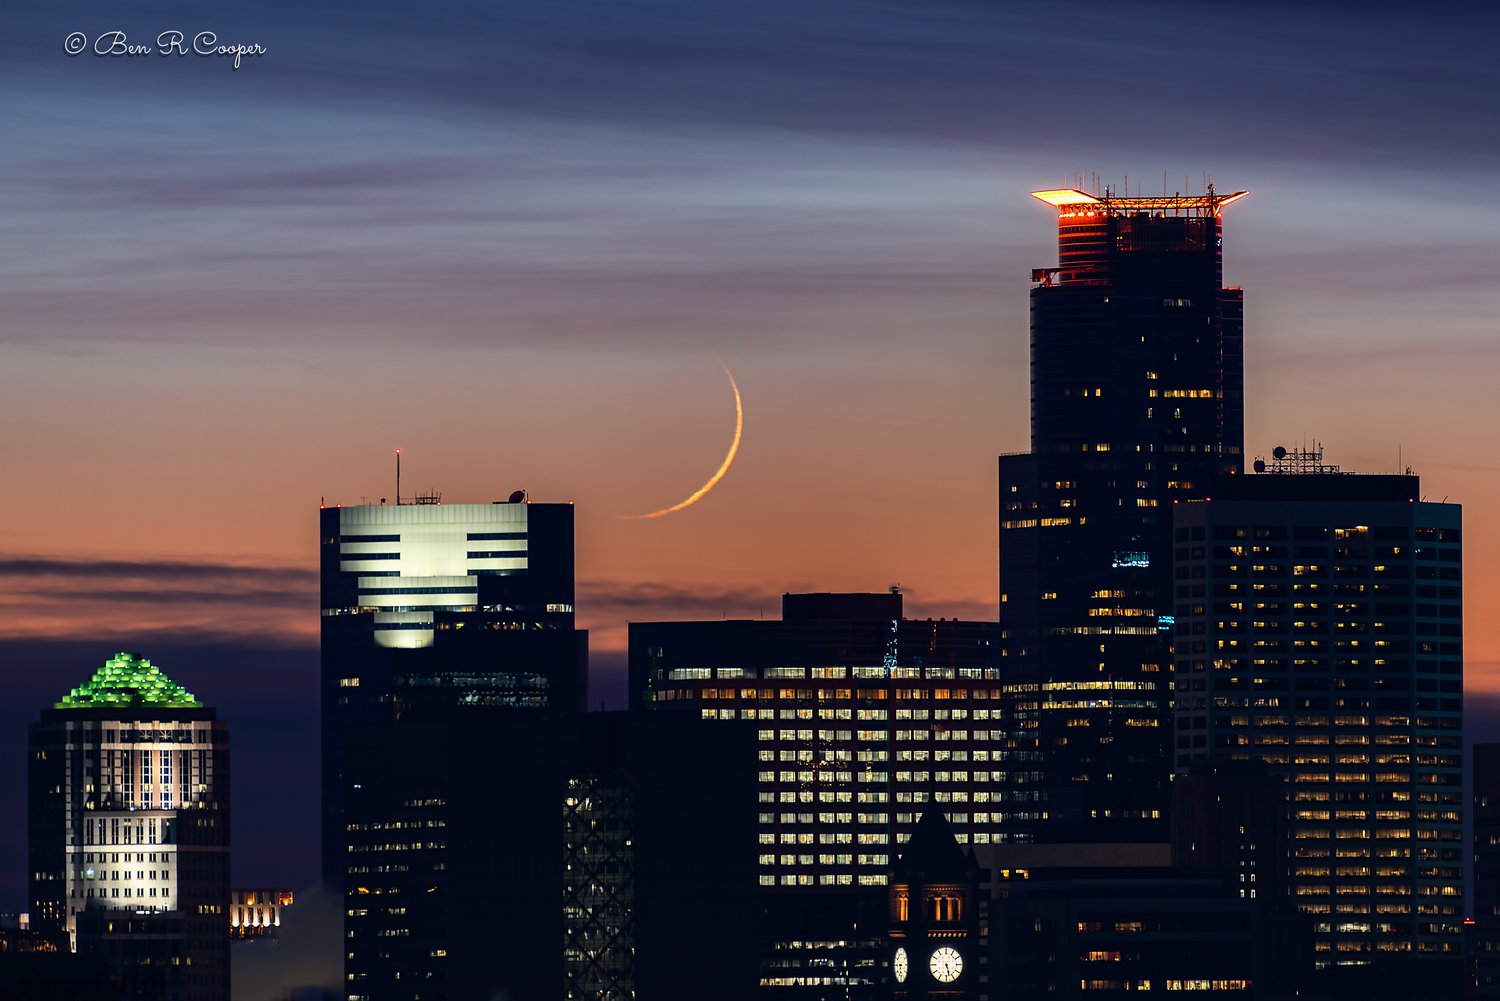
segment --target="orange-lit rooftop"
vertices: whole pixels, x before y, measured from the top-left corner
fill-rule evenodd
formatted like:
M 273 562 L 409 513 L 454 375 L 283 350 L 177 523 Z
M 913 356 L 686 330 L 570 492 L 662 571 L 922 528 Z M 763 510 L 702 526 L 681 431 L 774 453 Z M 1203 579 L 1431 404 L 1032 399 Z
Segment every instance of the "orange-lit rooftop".
M 1223 207 L 1248 196 L 1248 190 L 1219 195 L 1212 191 L 1197 195 L 1147 196 L 1092 195 L 1080 190 L 1071 188 L 1033 191 L 1031 196 L 1065 212 L 1145 212 L 1155 214 L 1219 214 Z

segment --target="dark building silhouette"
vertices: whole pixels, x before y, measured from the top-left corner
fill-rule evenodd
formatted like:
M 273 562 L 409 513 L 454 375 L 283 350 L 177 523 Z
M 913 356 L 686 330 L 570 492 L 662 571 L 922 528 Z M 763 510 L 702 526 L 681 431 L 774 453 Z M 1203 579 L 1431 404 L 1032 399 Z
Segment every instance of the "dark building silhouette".
M 1321 451 L 1278 452 L 1270 473 L 1226 478 L 1211 499 L 1177 504 L 1175 514 L 1175 758 L 1182 772 L 1206 763 L 1259 762 L 1285 780 L 1286 844 L 1282 882 L 1297 911 L 1311 921 L 1316 967 L 1362 966 L 1409 957 L 1456 957 L 1461 951 L 1465 849 L 1463 844 L 1461 511 L 1458 505 L 1421 502 L 1417 476 L 1348 475 L 1322 463 Z
M 982 966 L 987 957 L 980 933 L 980 871 L 972 849 L 960 846 L 942 810 L 929 806 L 904 846 L 891 875 L 888 896 L 891 998 L 900 999 L 945 999 L 969 1001 L 982 997 Z
M 786 594 L 781 620 L 631 623 L 629 644 L 632 705 L 662 715 L 685 715 L 709 729 L 733 722 L 754 727 L 757 789 L 753 794 L 758 870 L 764 903 L 762 984 L 768 997 L 807 999 L 868 997 L 880 989 L 885 948 L 884 894 L 896 845 L 913 830 L 928 803 L 946 812 L 961 843 L 987 844 L 1001 835 L 1000 696 L 994 623 L 904 619 L 901 594 Z
M 1258 760 L 1203 760 L 1174 777 L 1171 811 L 1171 863 L 1186 875 L 1212 874 L 1223 880 L 1230 893 L 1251 902 L 1258 918 L 1258 947 L 1261 994 L 1268 998 L 1292 997 L 1314 967 L 1312 919 L 1299 911 L 1288 891 L 1288 878 L 1294 854 L 1290 847 L 1291 825 L 1287 810 L 1287 775 Z
M 753 732 L 748 724 L 710 728 L 662 714 L 594 713 L 562 717 L 491 707 L 474 707 L 353 728 L 347 736 L 347 869 L 345 965 L 347 1001 L 464 1001 L 502 997 L 516 1001 L 697 997 L 752 999 L 757 991 Z
M 342 811 L 342 741 L 349 728 L 415 711 L 436 712 L 450 706 L 500 706 L 566 712 L 583 709 L 587 666 L 586 633 L 574 627 L 573 505 L 532 503 L 519 493 L 505 504 L 440 504 L 434 495 L 414 503 L 327 507 L 320 510 L 322 615 L 323 865 L 325 879 L 336 882 L 343 870 L 346 852 Z
M 1473 820 L 1473 885 L 1474 891 L 1473 926 L 1470 933 L 1471 970 L 1476 999 L 1500 999 L 1500 743 L 1481 743 L 1472 746 Z
M 989 926 L 992 955 L 988 977 L 990 1001 L 1030 1001 L 1135 997 L 1142 996 L 1251 999 L 1261 997 L 1255 945 L 1258 924 L 1252 902 L 1232 894 L 1220 878 L 1170 869 L 1058 869 L 1010 870 L 996 885 Z
M 1031 450 L 1000 457 L 1000 580 L 1006 702 L 1014 747 L 1007 760 L 1006 836 L 1027 841 L 1165 841 L 1170 727 L 1171 505 L 1179 499 L 1207 496 L 1216 478 L 1241 470 L 1243 443 L 1243 301 L 1240 289 L 1222 286 L 1222 208 L 1246 194 L 1206 195 L 1162 197 L 1095 196 L 1072 190 L 1037 191 L 1034 196 L 1059 209 L 1059 266 L 1034 270 L 1031 294 Z
M 30 917 L 34 931 L 64 940 L 79 956 L 108 973 L 115 994 L 161 1001 L 227 1001 L 229 990 L 227 918 L 229 859 L 229 771 L 227 727 L 204 705 L 140 656 L 121 652 L 45 712 L 30 729 L 29 798 Z

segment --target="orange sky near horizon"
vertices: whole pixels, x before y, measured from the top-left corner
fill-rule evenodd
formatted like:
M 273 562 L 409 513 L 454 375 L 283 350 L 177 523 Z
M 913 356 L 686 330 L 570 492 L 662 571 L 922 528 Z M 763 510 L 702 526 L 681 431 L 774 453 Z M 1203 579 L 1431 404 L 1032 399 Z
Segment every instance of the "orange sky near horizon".
M 993 283 L 982 335 L 913 358 L 879 341 L 858 358 L 809 347 L 728 357 L 744 395 L 745 431 L 739 457 L 720 485 L 691 508 L 648 522 L 614 517 L 673 504 L 701 484 L 720 461 L 733 433 L 734 404 L 711 352 L 690 348 L 626 354 L 393 346 L 377 357 L 341 360 L 336 353 L 162 350 L 124 392 L 117 384 L 113 348 L 29 356 L 26 382 L 10 379 L 3 407 L 11 490 L 0 549 L 8 557 L 190 561 L 306 569 L 306 580 L 290 588 L 255 585 L 241 603 L 152 602 L 150 580 L 130 602 L 65 587 L 35 589 L 23 574 L 7 581 L 4 636 L 63 635 L 180 628 L 307 644 L 316 634 L 316 510 L 318 503 L 375 501 L 394 492 L 391 449 L 402 446 L 404 492 L 434 488 L 455 502 L 497 499 L 523 487 L 536 499 L 576 501 L 580 624 L 592 630 L 595 652 L 620 651 L 628 619 L 775 616 L 787 590 L 879 590 L 900 582 L 912 616 L 994 617 L 997 592 L 995 455 L 1027 447 L 1025 283 L 1010 275 Z M 1484 611 L 1495 597 L 1497 470 L 1483 465 L 1483 426 L 1460 418 L 1484 405 L 1482 365 L 1428 372 L 1420 365 L 1351 357 L 1339 366 L 1266 356 L 1268 302 L 1276 294 L 1249 280 L 1247 451 L 1264 455 L 1275 442 L 1323 441 L 1330 461 L 1367 472 L 1391 470 L 1401 457 L 1422 475 L 1426 496 L 1465 504 L 1468 686 L 1485 692 L 1500 689 L 1500 627 Z M 1255 220 L 1229 220 L 1227 241 Z M 1049 235 L 1049 213 L 1039 212 L 1033 227 Z M 1231 252 L 1230 276 L 1248 268 Z

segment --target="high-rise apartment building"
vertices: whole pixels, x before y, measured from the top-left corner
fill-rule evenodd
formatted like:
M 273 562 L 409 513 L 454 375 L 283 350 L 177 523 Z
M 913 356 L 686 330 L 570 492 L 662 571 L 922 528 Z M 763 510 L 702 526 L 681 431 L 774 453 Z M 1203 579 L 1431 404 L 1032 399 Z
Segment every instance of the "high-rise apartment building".
M 1212 498 L 1175 506 L 1175 759 L 1179 770 L 1214 761 L 1259 761 L 1284 780 L 1287 831 L 1284 884 L 1295 908 L 1311 921 L 1317 966 L 1348 965 L 1408 956 L 1455 955 L 1461 950 L 1464 860 L 1463 823 L 1461 510 L 1456 504 L 1422 502 L 1417 476 L 1349 475 L 1321 463 L 1321 452 L 1279 451 L 1272 472 L 1225 479 Z
M 573 505 L 532 503 L 518 493 L 509 502 L 489 504 L 440 504 L 431 496 L 410 504 L 325 507 L 320 511 L 322 616 L 323 862 L 325 880 L 342 880 L 346 851 L 343 815 L 343 743 L 352 727 L 417 711 L 432 713 L 451 707 L 490 706 L 569 712 L 583 708 L 587 666 L 586 633 L 574 627 Z
M 75 951 L 108 969 L 121 994 L 170 1001 L 227 1001 L 229 994 L 229 947 L 226 908 L 229 896 L 229 772 L 227 727 L 210 709 L 140 656 L 122 652 L 48 709 L 29 731 L 29 832 L 31 919 L 37 930 L 66 936 Z
M 1206 495 L 1215 478 L 1241 468 L 1243 440 L 1243 303 L 1241 290 L 1222 286 L 1222 209 L 1246 193 L 1219 195 L 1211 189 L 1204 195 L 1160 197 L 1095 196 L 1076 190 L 1038 191 L 1033 195 L 1058 210 L 1059 266 L 1034 270 L 1031 297 L 1031 451 L 1000 457 L 1000 613 L 1009 717 L 1016 744 L 1007 765 L 1009 828 L 1017 839 L 1061 841 L 1165 841 L 1170 717 L 1170 537 L 1172 501 Z

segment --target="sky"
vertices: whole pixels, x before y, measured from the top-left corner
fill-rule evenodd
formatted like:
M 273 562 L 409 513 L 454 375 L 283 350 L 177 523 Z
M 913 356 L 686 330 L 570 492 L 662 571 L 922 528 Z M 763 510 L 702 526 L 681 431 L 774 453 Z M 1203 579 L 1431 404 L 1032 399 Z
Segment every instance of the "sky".
M 1026 193 L 1098 174 L 1117 189 L 1252 191 L 1225 213 L 1225 281 L 1246 288 L 1247 452 L 1322 441 L 1329 461 L 1369 473 L 1413 466 L 1428 497 L 1465 505 L 1468 684 L 1475 708 L 1500 700 L 1500 461 L 1496 457 L 1500 210 L 1487 197 L 1500 153 L 1494 118 L 1500 13 L 1482 3 L 1413 6 L 1383 14 L 1353 3 L 1009 3 L 973 0 L 578 0 L 412 3 L 63 2 L 10 10 L 0 51 L 0 449 L 0 673 L 15 696 L 0 708 L 0 790 L 23 802 L 24 724 L 118 649 L 140 650 L 229 718 L 235 735 L 235 879 L 301 886 L 315 871 L 316 507 L 392 494 L 392 449 L 403 448 L 403 486 L 466 502 L 529 494 L 577 504 L 578 620 L 592 632 L 594 702 L 620 706 L 627 621 L 776 614 L 784 590 L 905 590 L 909 615 L 993 619 L 997 600 L 996 454 L 1028 447 L 1028 273 L 1056 262 L 1054 213 Z M 138 45 L 172 29 L 266 49 L 249 58 L 68 55 L 66 36 L 121 31 Z M 721 360 L 743 393 L 744 438 L 729 474 L 697 505 L 658 520 L 618 519 L 676 504 L 719 468 L 736 419 Z M 0 909 L 22 906 L 24 831 L 0 829 Z

